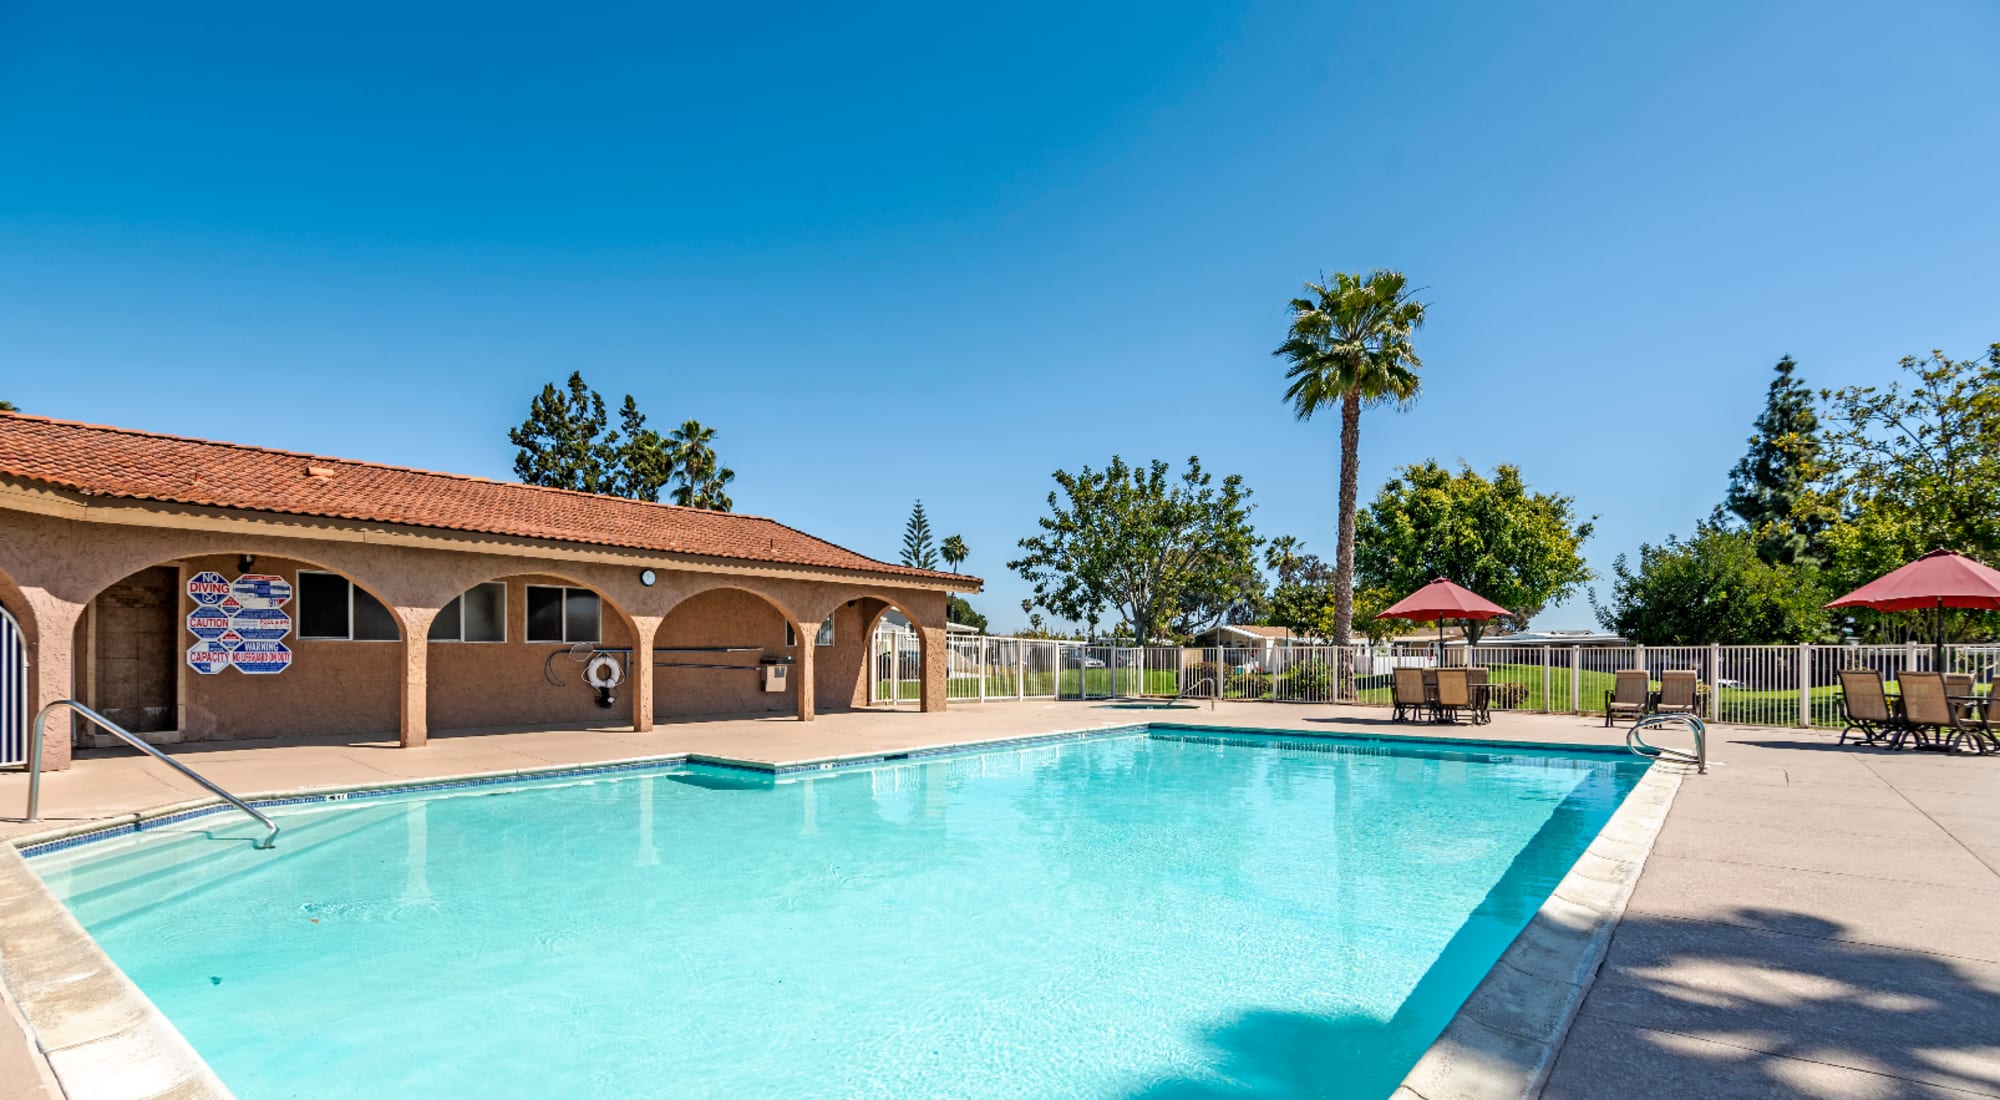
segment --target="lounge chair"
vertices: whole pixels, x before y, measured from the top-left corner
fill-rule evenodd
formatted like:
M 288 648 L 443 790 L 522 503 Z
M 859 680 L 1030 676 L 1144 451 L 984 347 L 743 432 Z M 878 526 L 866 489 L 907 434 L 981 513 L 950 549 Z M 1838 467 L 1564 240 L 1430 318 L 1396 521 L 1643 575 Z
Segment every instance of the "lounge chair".
M 1661 672 L 1661 688 L 1659 696 L 1652 709 L 1654 713 L 1697 715 L 1699 706 L 1699 685 L 1697 672 L 1693 670 L 1669 670 Z
M 1393 671 L 1393 720 L 1399 722 L 1408 721 L 1425 713 L 1429 706 L 1429 696 L 1426 688 L 1422 669 L 1411 667 L 1395 667 Z
M 1644 670 L 1622 670 L 1615 673 L 1614 690 L 1606 692 L 1605 715 L 1605 726 L 1612 726 L 1618 717 L 1625 716 L 1635 719 L 1645 716 L 1651 705 L 1650 674 Z
M 1433 716 L 1440 722 L 1456 722 L 1459 711 L 1472 709 L 1472 701 L 1468 670 L 1463 668 L 1437 670 L 1436 676 L 1436 695 L 1432 705 Z
M 1864 743 L 1893 746 L 1903 734 L 1903 723 L 1890 709 L 1880 672 L 1870 669 L 1841 669 L 1839 673 L 1841 696 L 1847 722 L 1839 741 L 1844 744 L 1850 735 L 1858 734 Z
M 1949 701 L 1944 676 L 1935 672 L 1904 672 L 1899 677 L 1903 724 L 1908 734 L 1916 739 L 1919 747 L 1949 749 L 1955 746 L 1962 733 L 1954 708 Z

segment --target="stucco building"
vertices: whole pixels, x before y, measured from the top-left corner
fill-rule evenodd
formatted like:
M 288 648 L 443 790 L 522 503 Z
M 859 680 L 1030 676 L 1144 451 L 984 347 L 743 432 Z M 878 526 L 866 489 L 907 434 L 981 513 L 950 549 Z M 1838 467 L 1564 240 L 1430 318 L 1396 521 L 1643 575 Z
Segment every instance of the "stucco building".
M 316 734 L 389 736 L 420 747 L 434 729 L 652 724 L 707 715 L 787 714 L 809 722 L 818 710 L 866 705 L 875 622 L 892 608 L 911 621 L 922 646 L 922 710 L 945 708 L 947 593 L 979 591 L 978 579 L 879 562 L 768 519 L 34 417 L 0 413 L 0 633 L 11 633 L 16 658 L 0 643 L 0 705 L 15 693 L 3 727 L 19 755 L 22 717 L 57 699 L 76 698 L 144 737 L 162 742 Z M 68 718 L 51 719 L 43 765 L 67 767 L 73 745 Z M 586 671 L 622 681 L 607 693 L 586 684 Z

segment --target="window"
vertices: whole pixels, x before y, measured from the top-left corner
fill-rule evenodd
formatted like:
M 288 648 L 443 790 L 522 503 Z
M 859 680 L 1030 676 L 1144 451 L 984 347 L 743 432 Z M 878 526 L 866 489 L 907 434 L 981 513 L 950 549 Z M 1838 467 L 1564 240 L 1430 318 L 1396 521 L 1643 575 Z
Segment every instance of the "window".
M 507 638 L 506 625 L 506 584 L 502 582 L 489 582 L 474 586 L 442 608 L 432 624 L 428 637 L 430 641 L 505 642 Z
M 596 593 L 586 589 L 531 585 L 526 587 L 527 637 L 528 642 L 598 642 L 601 636 L 601 601 Z
M 369 593 L 356 587 L 339 574 L 301 570 L 297 576 L 296 597 L 298 601 L 298 635 L 301 639 L 319 640 L 396 641 L 400 637 L 396 616 Z
M 834 645 L 834 620 L 833 615 L 829 614 L 817 630 L 814 642 L 815 646 L 825 647 Z M 798 643 L 796 631 L 792 624 L 788 621 L 786 625 L 786 647 L 796 647 Z

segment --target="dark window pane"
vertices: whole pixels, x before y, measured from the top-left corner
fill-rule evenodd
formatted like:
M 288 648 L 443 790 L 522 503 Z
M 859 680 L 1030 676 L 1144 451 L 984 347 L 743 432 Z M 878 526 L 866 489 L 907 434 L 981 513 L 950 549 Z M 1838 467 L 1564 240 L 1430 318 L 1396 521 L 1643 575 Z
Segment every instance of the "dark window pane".
M 527 640 L 531 642 L 559 642 L 564 640 L 563 589 L 554 587 L 528 586 L 526 590 L 527 616 Z
M 798 644 L 794 626 L 788 620 L 785 625 L 785 647 L 794 647 Z
M 489 582 L 470 589 L 463 597 L 463 640 L 470 642 L 500 642 L 506 639 L 505 607 L 506 603 L 506 585 L 502 582 Z
M 358 588 L 353 588 L 353 640 L 394 641 L 400 638 L 397 620 L 393 613 L 367 592 Z
M 566 630 L 566 640 L 570 642 L 597 642 L 600 638 L 600 623 L 601 611 L 599 597 L 592 591 L 581 589 L 567 589 Z
M 349 584 L 344 577 L 326 573 L 300 572 L 297 577 L 296 595 L 298 603 L 298 630 L 300 638 L 331 638 L 344 639 L 349 636 Z
M 461 598 L 455 598 L 442 608 L 431 624 L 428 636 L 428 641 L 458 641 L 461 636 Z

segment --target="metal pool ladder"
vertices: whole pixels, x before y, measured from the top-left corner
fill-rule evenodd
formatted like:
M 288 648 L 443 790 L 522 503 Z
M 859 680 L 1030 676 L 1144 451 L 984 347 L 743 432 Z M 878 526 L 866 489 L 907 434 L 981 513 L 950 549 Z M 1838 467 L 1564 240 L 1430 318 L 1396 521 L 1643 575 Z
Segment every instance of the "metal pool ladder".
M 1697 774 L 1706 774 L 1708 765 L 1704 722 L 1692 714 L 1653 714 L 1642 718 L 1628 730 L 1627 741 L 1628 749 L 1637 755 L 1650 759 L 1659 759 L 1696 765 Z M 1652 745 L 1643 738 L 1642 730 L 1661 727 L 1685 723 L 1694 734 L 1694 752 L 1676 748 Z
M 253 818 L 267 828 L 267 834 L 253 844 L 256 849 L 271 849 L 281 828 L 267 816 L 239 798 L 78 701 L 65 699 L 52 702 L 39 711 L 33 723 L 29 759 L 30 777 L 26 821 L 39 821 L 39 789 L 45 725 L 50 714 L 60 708 L 69 708 L 131 746 L 171 767 Z

